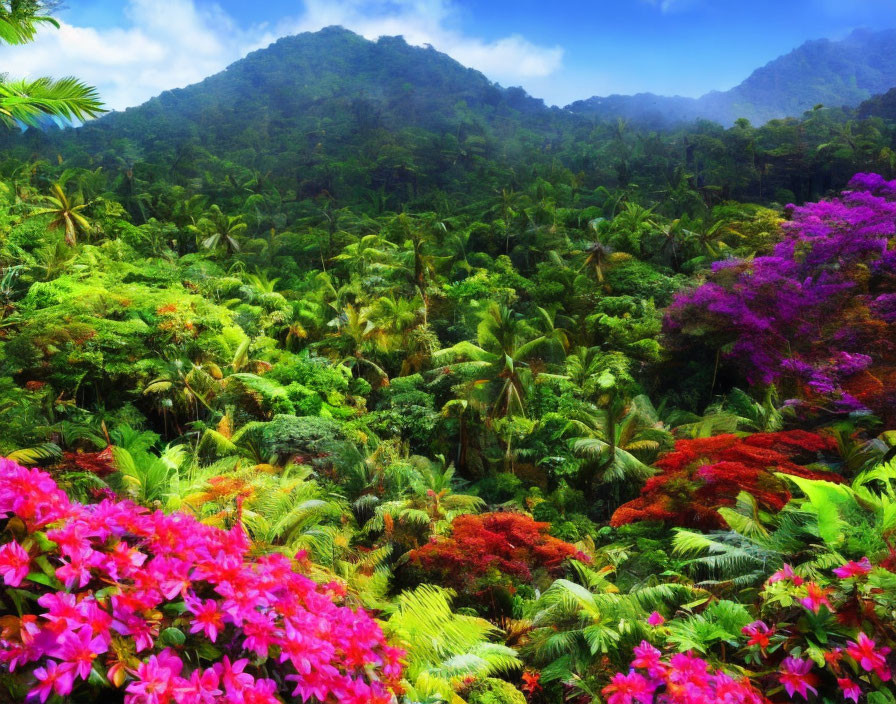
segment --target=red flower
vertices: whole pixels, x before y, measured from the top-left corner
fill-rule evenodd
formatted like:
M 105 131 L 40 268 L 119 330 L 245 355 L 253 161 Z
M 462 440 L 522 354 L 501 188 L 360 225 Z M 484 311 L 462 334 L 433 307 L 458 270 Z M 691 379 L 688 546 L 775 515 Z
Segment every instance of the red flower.
M 867 672 L 875 672 L 883 681 L 890 680 L 891 674 L 886 664 L 886 657 L 891 650 L 887 647 L 876 648 L 876 642 L 863 633 L 859 633 L 856 643 L 849 640 L 846 650 L 847 654 L 851 657 Z
M 806 608 L 814 613 L 818 613 L 822 605 L 826 606 L 832 613 L 834 610 L 827 597 L 830 590 L 821 588 L 816 582 L 809 582 L 807 585 L 807 596 L 801 599 L 801 604 Z
M 844 698 L 851 699 L 855 702 L 857 702 L 862 693 L 861 689 L 855 682 L 848 678 L 838 678 L 837 682 L 842 691 Z
M 742 632 L 750 637 L 747 643 L 748 646 L 758 646 L 763 650 L 769 646 L 771 637 L 775 632 L 775 628 L 770 628 L 762 621 L 755 621 L 742 628 Z
M 540 672 L 535 672 L 527 670 L 523 673 L 522 677 L 523 683 L 520 688 L 524 692 L 529 695 L 531 695 L 543 689 L 539 683 L 540 679 Z
M 605 696 L 608 704 L 632 704 L 637 701 L 643 704 L 651 704 L 654 689 L 645 677 L 633 672 L 628 674 L 617 673 L 613 678 L 610 684 L 603 688 L 602 692 Z
M 776 572 L 769 578 L 768 583 L 773 584 L 780 581 L 785 581 L 787 580 L 792 581 L 795 586 L 799 586 L 803 584 L 802 578 L 795 574 L 793 568 L 789 565 L 785 564 L 782 569 Z

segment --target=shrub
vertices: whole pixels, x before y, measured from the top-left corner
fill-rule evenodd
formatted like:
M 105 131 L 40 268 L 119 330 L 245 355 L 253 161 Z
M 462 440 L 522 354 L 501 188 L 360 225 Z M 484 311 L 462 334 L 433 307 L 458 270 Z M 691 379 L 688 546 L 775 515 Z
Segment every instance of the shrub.
M 838 475 L 807 466 L 818 459 L 820 453 L 833 452 L 837 446 L 832 438 L 796 430 L 771 433 L 759 433 L 744 437 L 728 434 L 708 438 L 684 439 L 676 441 L 675 448 L 655 463 L 660 473 L 647 481 L 639 497 L 619 507 L 612 516 L 611 525 L 619 526 L 638 521 L 664 521 L 674 525 L 704 528 L 724 528 L 724 522 L 716 510 L 720 507 L 734 505 L 740 492 L 745 491 L 753 495 L 762 507 L 776 511 L 782 509 L 791 496 L 786 482 L 775 476 L 775 472 L 802 477 L 841 481 Z
M 452 523 L 450 536 L 435 537 L 426 545 L 410 552 L 409 561 L 428 578 L 456 589 L 460 593 L 471 595 L 482 594 L 496 588 L 512 592 L 520 582 L 537 583 L 539 578 L 556 577 L 562 572 L 563 564 L 567 559 L 588 559 L 572 545 L 549 535 L 550 524 L 537 522 L 524 514 L 507 512 L 458 516 Z
M 340 584 L 318 585 L 295 570 L 293 562 L 278 554 L 252 558 L 246 537 L 238 528 L 228 532 L 205 525 L 183 514 L 168 515 L 110 499 L 94 505 L 73 504 L 46 473 L 2 460 L 0 464 L 0 511 L 8 540 L 0 548 L 3 603 L 16 609 L 5 614 L 0 645 L 0 668 L 13 675 L 4 678 L 13 700 L 24 701 L 26 691 L 43 702 L 53 693 L 97 702 L 98 690 L 109 687 L 125 691 L 128 704 L 207 702 L 275 703 L 290 695 L 324 702 L 389 703 L 393 686 L 401 675 L 400 652 L 387 645 L 380 627 L 363 611 L 336 605 L 343 591 Z

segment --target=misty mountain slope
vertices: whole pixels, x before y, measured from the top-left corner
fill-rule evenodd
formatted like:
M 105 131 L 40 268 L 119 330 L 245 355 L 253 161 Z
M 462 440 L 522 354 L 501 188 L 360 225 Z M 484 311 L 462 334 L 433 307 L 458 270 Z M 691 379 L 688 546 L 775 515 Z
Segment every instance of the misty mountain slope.
M 285 37 L 231 65 L 226 70 L 189 87 L 166 92 L 140 106 L 106 116 L 80 130 L 90 139 L 102 134 L 131 139 L 146 147 L 180 138 L 194 138 L 208 146 L 232 148 L 241 147 L 266 149 L 260 137 L 278 144 L 286 138 L 317 144 L 335 136 L 379 129 L 390 131 L 412 128 L 440 131 L 466 123 L 499 130 L 506 121 L 537 128 L 550 122 L 557 113 L 519 89 L 503 89 L 479 73 L 430 48 L 411 47 L 401 37 L 385 37 L 373 42 L 340 27 L 330 27 L 317 32 Z
M 578 114 L 600 119 L 624 118 L 657 126 L 702 118 L 729 125 L 742 116 L 758 125 L 772 119 L 800 115 L 818 104 L 834 107 L 854 107 L 871 96 L 885 92 L 896 85 L 896 30 L 875 32 L 860 29 L 841 41 L 821 40 L 812 41 L 754 71 L 743 83 L 728 91 L 711 92 L 697 99 L 652 95 L 594 97 L 571 104 L 568 109 Z

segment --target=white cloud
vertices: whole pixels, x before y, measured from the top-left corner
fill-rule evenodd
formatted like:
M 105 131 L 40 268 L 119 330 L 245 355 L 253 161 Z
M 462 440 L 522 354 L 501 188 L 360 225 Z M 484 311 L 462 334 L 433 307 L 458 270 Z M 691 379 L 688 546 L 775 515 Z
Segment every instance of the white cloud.
M 108 107 L 120 109 L 141 103 L 164 90 L 185 86 L 218 72 L 253 49 L 264 47 L 279 36 L 339 24 L 372 39 L 386 35 L 404 35 L 409 44 L 429 44 L 504 84 L 516 84 L 549 76 L 560 68 L 564 51 L 558 47 L 540 47 L 515 34 L 490 41 L 468 36 L 456 28 L 456 7 L 448 0 L 305 0 L 297 16 L 283 21 L 274 29 L 260 25 L 243 28 L 218 6 L 199 7 L 194 0 L 127 0 L 125 26 L 101 29 L 63 24 L 60 30 L 44 29 L 32 45 L 0 48 L 0 64 L 10 75 L 20 77 L 71 74 L 98 88 Z
M 697 6 L 701 0 L 641 0 L 657 8 L 664 14 L 670 14 L 687 10 Z
M 370 39 L 392 35 L 403 35 L 408 42 L 415 45 L 429 44 L 466 65 L 478 69 L 491 78 L 505 84 L 519 84 L 533 78 L 541 78 L 554 73 L 562 66 L 563 48 L 539 46 L 516 34 L 490 41 L 465 35 L 456 28 L 457 6 L 445 0 L 305 0 L 303 13 L 297 18 L 285 24 L 290 31 L 313 31 L 329 25 L 342 25 Z

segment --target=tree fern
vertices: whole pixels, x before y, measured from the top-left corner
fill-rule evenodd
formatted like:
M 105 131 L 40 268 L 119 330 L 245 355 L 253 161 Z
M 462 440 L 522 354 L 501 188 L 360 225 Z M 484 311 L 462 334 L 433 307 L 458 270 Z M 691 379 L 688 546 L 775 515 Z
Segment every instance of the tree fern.
M 456 692 L 471 679 L 482 679 L 521 668 L 521 663 L 514 650 L 494 641 L 499 634 L 497 628 L 483 619 L 455 613 L 451 609 L 452 592 L 434 586 L 422 585 L 414 590 L 401 593 L 386 624 L 386 631 L 407 647 L 406 685 L 409 692 L 419 697 L 437 694 L 447 701 L 463 702 Z

